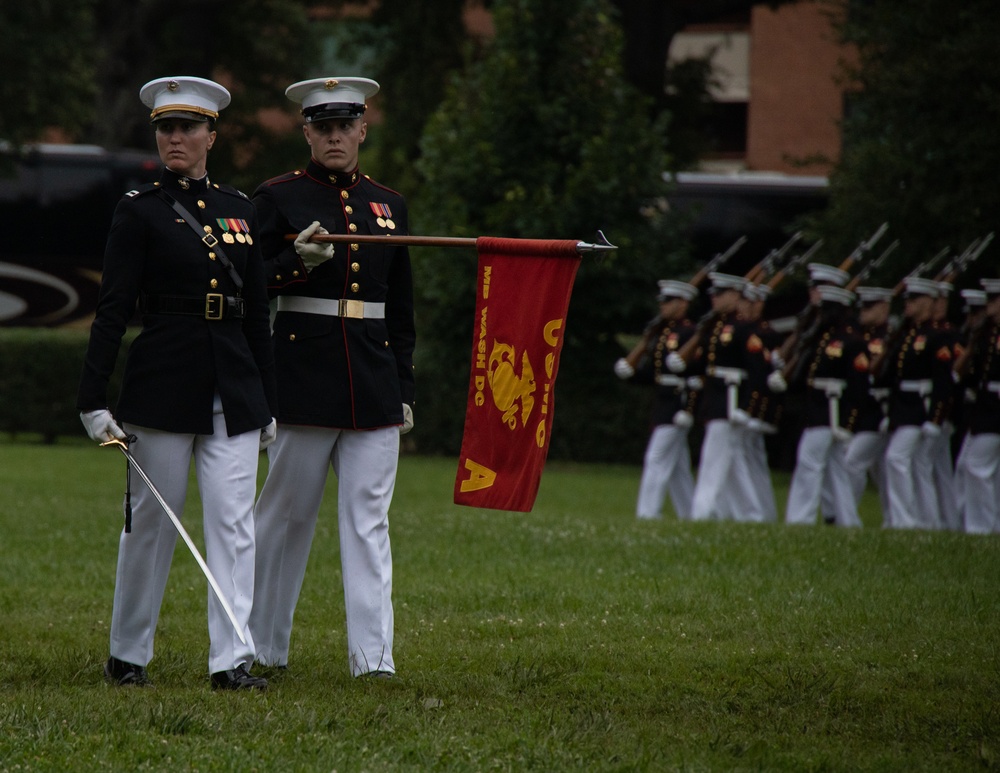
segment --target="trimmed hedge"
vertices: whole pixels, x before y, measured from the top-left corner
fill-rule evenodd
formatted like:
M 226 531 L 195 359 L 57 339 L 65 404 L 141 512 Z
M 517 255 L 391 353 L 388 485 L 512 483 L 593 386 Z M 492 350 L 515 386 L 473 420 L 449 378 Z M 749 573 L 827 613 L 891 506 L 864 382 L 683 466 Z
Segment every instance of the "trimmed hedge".
M 89 335 L 89 330 L 26 328 L 0 329 L 0 430 L 11 434 L 20 433 L 40 434 L 44 442 L 52 443 L 60 436 L 80 435 L 84 432 L 76 407 L 76 395 Z M 109 386 L 109 402 L 113 404 L 120 388 L 125 352 L 136 331 L 130 331 L 126 336 L 119 354 L 119 362 Z

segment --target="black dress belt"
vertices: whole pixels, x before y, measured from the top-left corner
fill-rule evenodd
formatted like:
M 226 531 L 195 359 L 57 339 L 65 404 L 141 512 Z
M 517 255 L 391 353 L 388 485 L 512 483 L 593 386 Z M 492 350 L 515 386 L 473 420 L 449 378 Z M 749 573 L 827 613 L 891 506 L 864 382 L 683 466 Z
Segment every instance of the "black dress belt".
M 140 307 L 143 314 L 168 314 L 198 316 L 208 320 L 241 319 L 245 318 L 245 300 L 237 296 L 225 296 L 220 293 L 209 293 L 203 296 L 148 295 L 143 297 Z

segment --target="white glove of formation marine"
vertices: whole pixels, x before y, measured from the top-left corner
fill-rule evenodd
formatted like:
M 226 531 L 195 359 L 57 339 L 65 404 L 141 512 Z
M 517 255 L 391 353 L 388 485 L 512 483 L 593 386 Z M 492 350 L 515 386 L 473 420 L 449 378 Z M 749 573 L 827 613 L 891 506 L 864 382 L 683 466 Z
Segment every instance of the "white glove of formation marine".
M 630 378 L 634 375 L 634 369 L 625 358 L 619 358 L 614 365 L 614 372 L 617 377 L 624 380 Z
M 327 230 L 320 225 L 319 221 L 314 221 L 299 234 L 294 242 L 294 248 L 306 267 L 310 271 L 334 256 L 334 245 L 330 243 L 315 243 L 308 240 L 315 234 L 329 234 Z

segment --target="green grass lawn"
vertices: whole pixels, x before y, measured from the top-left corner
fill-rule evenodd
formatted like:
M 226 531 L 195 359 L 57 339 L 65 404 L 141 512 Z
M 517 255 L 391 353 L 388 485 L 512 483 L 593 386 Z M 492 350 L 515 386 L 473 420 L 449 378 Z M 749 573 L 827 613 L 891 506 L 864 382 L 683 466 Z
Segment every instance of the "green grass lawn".
M 461 508 L 450 503 L 456 461 L 404 456 L 391 517 L 398 678 L 388 682 L 349 678 L 332 475 L 297 613 L 289 672 L 273 676 L 266 695 L 212 693 L 207 678 L 206 584 L 181 543 L 176 552 L 150 669 L 154 690 L 116 689 L 103 683 L 125 470 L 121 454 L 80 441 L 50 447 L 9 441 L 0 448 L 0 770 L 399 771 L 730 771 L 936 771 L 1000 768 L 1000 539 L 945 533 L 883 532 L 874 495 L 867 494 L 864 531 L 770 525 L 637 522 L 633 514 L 639 467 L 549 465 L 533 513 L 519 514 Z M 184 520 L 200 545 L 200 509 L 193 484 Z M 787 492 L 788 476 L 774 476 L 780 507 Z

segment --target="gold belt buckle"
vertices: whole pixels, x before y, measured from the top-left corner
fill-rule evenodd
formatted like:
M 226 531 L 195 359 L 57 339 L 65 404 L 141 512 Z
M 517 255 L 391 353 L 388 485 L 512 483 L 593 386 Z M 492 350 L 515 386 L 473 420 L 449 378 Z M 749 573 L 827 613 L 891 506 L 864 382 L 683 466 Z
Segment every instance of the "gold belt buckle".
M 339 302 L 339 316 L 343 317 L 360 319 L 364 318 L 364 301 L 341 299 Z
M 220 293 L 206 293 L 205 314 L 205 320 L 222 320 L 225 306 L 223 302 L 223 295 Z

